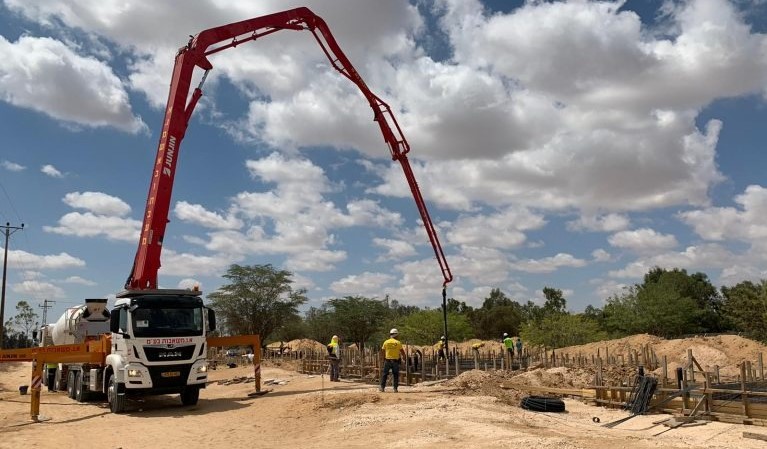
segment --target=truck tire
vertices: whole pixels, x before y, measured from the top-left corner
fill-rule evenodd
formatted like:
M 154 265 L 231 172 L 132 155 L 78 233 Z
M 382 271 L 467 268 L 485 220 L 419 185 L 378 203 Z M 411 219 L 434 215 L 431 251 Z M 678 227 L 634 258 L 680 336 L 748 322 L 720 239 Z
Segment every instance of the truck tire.
M 117 414 L 125 412 L 126 401 L 125 393 L 120 393 L 119 383 L 117 383 L 114 377 L 114 374 L 111 374 L 108 383 L 107 396 L 111 412 Z
M 58 370 L 57 370 L 55 375 L 54 382 L 54 390 L 57 391 L 64 391 L 65 389 L 64 380 L 62 376 L 62 373 Z
M 67 394 L 69 398 L 74 399 L 75 399 L 75 386 L 77 379 L 77 372 L 75 371 L 69 371 L 67 381 Z
M 200 387 L 186 387 L 182 392 L 180 396 L 181 397 L 181 401 L 184 406 L 189 406 L 196 405 L 199 399 Z
M 83 377 L 84 377 L 81 371 L 77 376 L 75 386 L 75 399 L 79 402 L 84 402 L 88 401 L 89 397 L 89 393 L 85 384 Z

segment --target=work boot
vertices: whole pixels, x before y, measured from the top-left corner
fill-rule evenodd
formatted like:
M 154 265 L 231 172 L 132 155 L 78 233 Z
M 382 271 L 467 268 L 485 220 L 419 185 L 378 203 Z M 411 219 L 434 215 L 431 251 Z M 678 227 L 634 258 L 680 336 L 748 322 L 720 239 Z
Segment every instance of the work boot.
M 385 391 L 384 387 L 379 387 L 379 392 L 383 392 Z
M 394 388 L 393 391 L 394 393 L 398 393 L 398 389 L 396 388 Z

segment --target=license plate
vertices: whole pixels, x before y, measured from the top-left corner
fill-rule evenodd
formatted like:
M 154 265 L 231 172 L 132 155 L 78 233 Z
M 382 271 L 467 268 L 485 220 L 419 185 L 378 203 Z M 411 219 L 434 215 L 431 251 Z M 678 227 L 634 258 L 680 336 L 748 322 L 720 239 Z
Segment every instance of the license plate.
M 181 373 L 178 371 L 171 371 L 169 372 L 162 372 L 161 375 L 163 377 L 179 377 Z

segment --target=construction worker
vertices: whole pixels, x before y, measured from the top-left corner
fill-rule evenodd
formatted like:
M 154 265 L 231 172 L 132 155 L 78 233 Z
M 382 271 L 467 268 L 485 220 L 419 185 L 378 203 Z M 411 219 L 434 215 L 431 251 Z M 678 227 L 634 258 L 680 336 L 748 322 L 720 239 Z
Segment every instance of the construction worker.
M 472 352 L 474 356 L 475 369 L 479 368 L 479 349 L 485 346 L 485 342 L 479 342 L 477 343 L 472 344 Z
M 397 339 L 398 335 L 398 331 L 395 327 L 390 330 L 390 338 L 383 343 L 381 350 L 384 360 L 379 391 L 384 392 L 388 377 L 390 369 L 393 377 L 393 392 L 398 392 L 400 360 L 406 359 L 406 355 L 402 343 Z
M 339 338 L 337 335 L 333 335 L 330 342 L 327 346 L 328 353 L 328 357 L 330 362 L 330 382 L 340 382 L 340 353 Z
M 446 340 L 445 336 L 441 336 L 440 340 L 433 346 L 437 349 L 438 355 L 438 361 L 443 361 L 446 359 L 445 350 Z
M 522 357 L 523 344 L 521 338 L 522 337 L 517 337 L 517 339 L 515 343 L 516 349 L 516 353 L 519 360 L 521 361 Z
M 513 360 L 514 356 L 514 340 L 507 334 L 509 333 L 504 333 L 503 336 L 504 337 L 502 341 L 507 351 L 509 358 L 510 364 Z

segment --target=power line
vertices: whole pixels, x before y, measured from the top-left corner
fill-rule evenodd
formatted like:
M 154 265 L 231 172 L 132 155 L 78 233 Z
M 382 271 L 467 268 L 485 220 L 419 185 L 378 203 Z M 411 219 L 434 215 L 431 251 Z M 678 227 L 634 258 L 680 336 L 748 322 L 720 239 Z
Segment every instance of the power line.
M 23 230 L 24 224 L 22 223 L 20 227 L 10 226 L 10 223 L 7 222 L 5 226 L 0 226 L 0 229 L 4 229 L 5 242 L 4 247 L 4 251 L 2 285 L 0 292 L 0 349 L 3 349 L 4 323 L 4 316 L 5 300 L 6 284 L 7 262 L 9 236 L 19 230 Z

